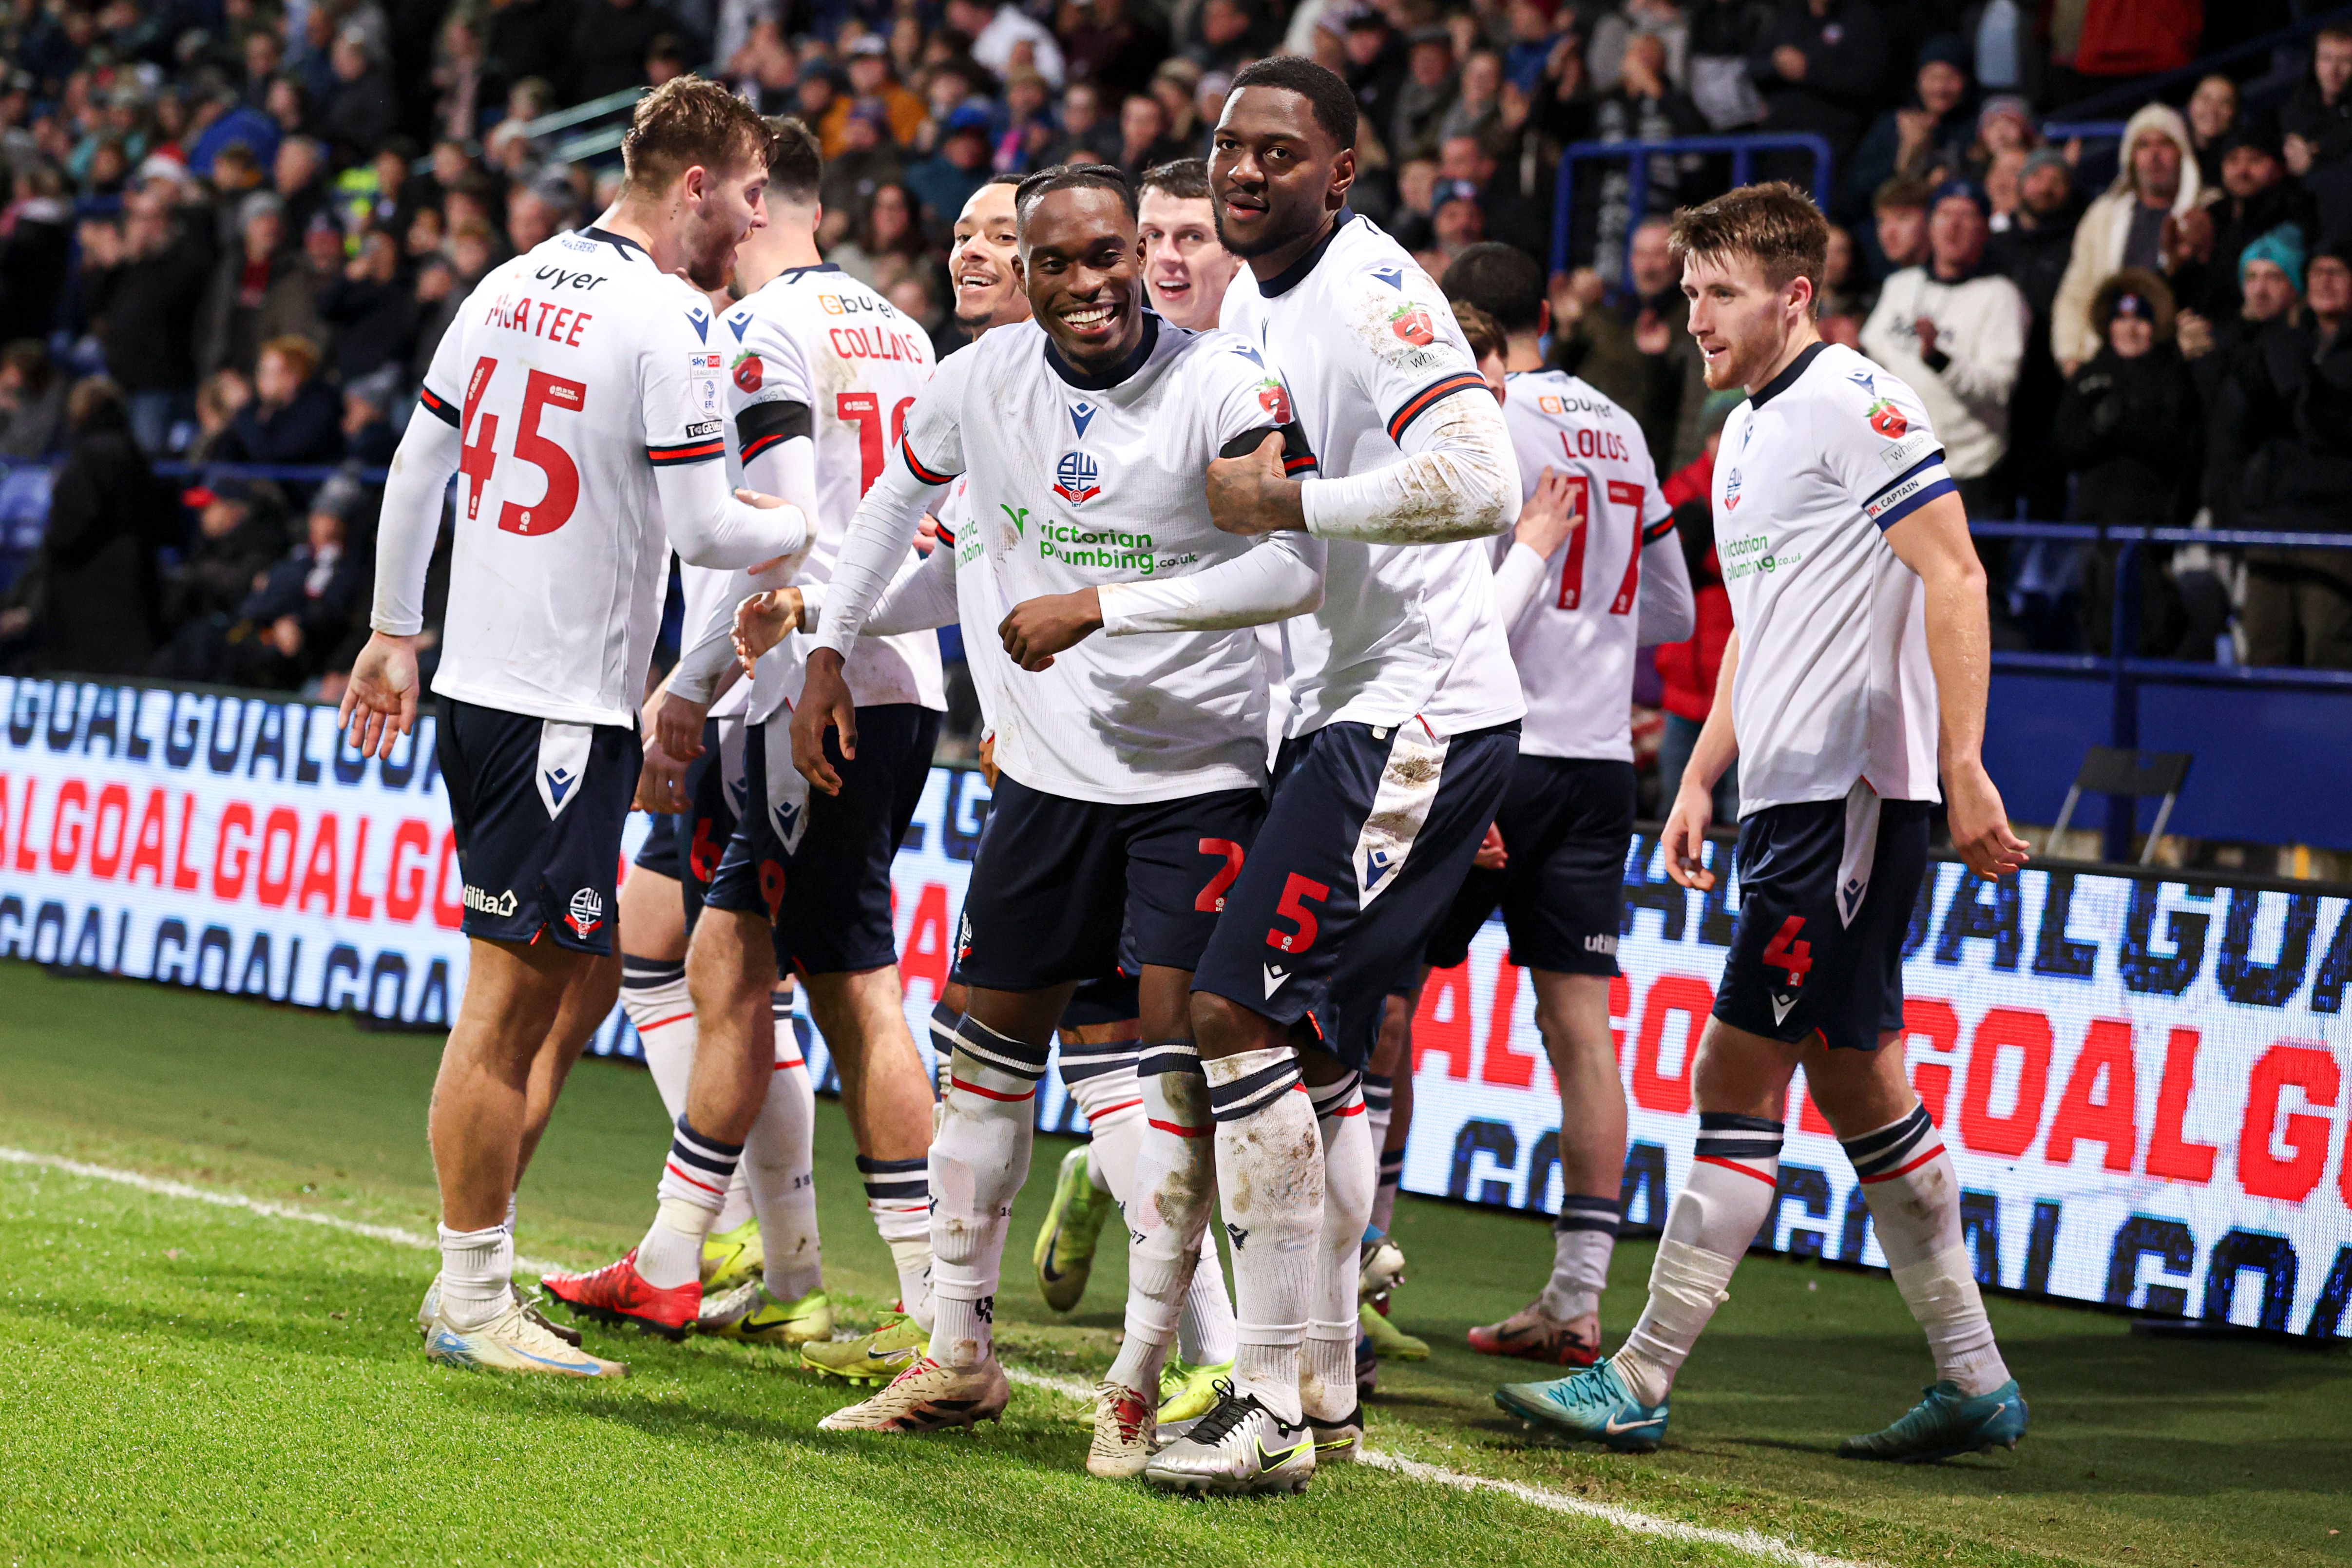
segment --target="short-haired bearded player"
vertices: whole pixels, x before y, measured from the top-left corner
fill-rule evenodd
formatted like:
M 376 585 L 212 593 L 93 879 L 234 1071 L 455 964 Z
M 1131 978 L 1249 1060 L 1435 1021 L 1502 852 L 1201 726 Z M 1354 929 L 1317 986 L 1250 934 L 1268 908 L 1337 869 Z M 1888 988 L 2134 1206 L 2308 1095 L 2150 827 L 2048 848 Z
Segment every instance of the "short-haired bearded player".
M 449 478 L 461 479 L 443 657 L 436 677 L 438 764 L 446 784 L 464 879 L 469 975 L 436 1082 L 428 1123 L 441 1199 L 441 1268 L 425 1350 L 440 1363 L 541 1373 L 619 1376 L 626 1367 L 580 1352 L 527 1313 L 512 1289 L 511 1199 L 568 1068 L 614 999 L 621 970 L 612 928 L 622 832 L 641 768 L 635 722 L 659 619 L 670 547 L 691 564 L 736 570 L 791 554 L 805 542 L 808 521 L 798 509 L 729 489 L 723 457 L 723 374 L 703 341 L 711 321 L 706 290 L 723 286 L 743 236 L 762 223 L 772 130 L 723 86 L 686 76 L 640 99 L 622 146 L 626 174 L 620 198 L 595 226 L 556 237 L 484 277 L 438 345 L 386 486 L 371 639 L 355 662 L 341 715 L 363 754 L 382 754 L 415 719 L 422 593 Z
M 1081 167 L 1034 174 L 1018 191 L 1019 269 L 1036 321 L 997 329 L 948 360 L 908 416 L 904 440 L 860 510 L 828 589 L 793 729 L 795 760 L 814 788 L 832 793 L 860 742 L 842 663 L 893 577 L 928 500 L 960 473 L 969 479 L 971 520 L 1010 610 L 999 635 L 1021 671 L 1004 674 L 998 734 L 999 790 L 972 870 L 958 949 L 969 1010 L 955 1025 L 950 1088 L 930 1161 L 937 1319 L 928 1352 L 873 1398 L 825 1418 L 827 1429 L 918 1431 L 997 1416 L 1009 1393 L 992 1346 L 992 1318 L 1010 1204 L 1027 1175 L 1035 1094 L 1054 1031 L 1077 985 L 1136 957 L 1146 1057 L 1188 1052 L 1191 974 L 1264 808 L 1265 679 L 1251 625 L 1311 609 L 1321 590 L 1311 541 L 1244 541 L 1214 526 L 1202 479 L 1221 453 L 1271 449 L 1278 464 L 1312 468 L 1278 377 L 1249 344 L 1165 326 L 1144 308 L 1133 196 L 1117 173 Z M 1220 566 L 1245 569 L 1254 589 L 1230 631 L 1166 627 L 1158 617 L 1192 579 Z M 1169 1250 L 1165 1322 L 1149 1328 L 1169 1337 L 1198 1250 L 1198 1226 Z M 1114 1412 L 1114 1426 L 1148 1436 L 1155 1404 L 1148 1381 Z M 1130 1475 L 1145 1456 L 1132 1439 L 1106 1453 L 1102 1401 L 1090 1469 L 1116 1458 Z
M 1231 889 L 1193 983 L 1192 1021 L 1213 1138 L 1148 1131 L 1143 1161 L 1171 1173 L 1145 1202 L 1182 1213 L 1219 1194 L 1233 1250 L 1239 1341 L 1234 1379 L 1217 1409 L 1149 1460 L 1146 1480 L 1169 1490 L 1248 1492 L 1302 1489 L 1320 1459 L 1349 1459 L 1362 1431 L 1355 1377 L 1360 1248 L 1374 1195 L 1376 1164 L 1359 1088 L 1395 976 L 1411 973 L 1478 849 L 1511 773 L 1524 706 L 1494 600 L 1485 543 L 1517 516 L 1520 484 L 1507 429 L 1441 293 L 1402 247 L 1345 205 L 1355 172 L 1356 101 L 1338 76 L 1306 60 L 1276 58 L 1239 71 L 1212 140 L 1210 179 L 1221 237 L 1248 265 L 1226 292 L 1222 322 L 1281 363 L 1323 476 L 1290 478 L 1268 450 L 1213 466 L 1209 501 L 1221 529 L 1320 542 L 1328 554 L 1321 608 L 1285 626 L 1291 709 L 1265 828 Z M 1204 579 L 1197 616 L 1220 612 Z M 1111 1380 L 1129 1363 L 1133 1329 Z
M 812 1106 L 797 1041 L 771 1028 L 771 993 L 780 972 L 799 975 L 841 1075 L 844 1107 L 869 1185 L 879 1169 L 919 1184 L 932 1118 L 929 1078 L 906 1026 L 891 921 L 890 864 L 924 787 L 944 694 L 935 638 L 920 637 L 863 644 L 850 674 L 868 739 L 856 790 L 814 801 L 789 763 L 782 712 L 796 691 L 797 650 L 782 648 L 759 666 L 744 716 L 741 812 L 711 871 L 686 964 L 693 1019 L 665 1033 L 691 1032 L 690 1076 L 649 1228 L 633 1254 L 597 1271 L 547 1276 L 547 1290 L 581 1313 L 675 1336 L 691 1328 L 787 1347 L 831 1339 L 831 1310 L 824 1298 L 811 1163 Z M 798 502 L 814 521 L 810 551 L 756 577 L 735 573 L 708 603 L 659 705 L 655 735 L 661 752 L 692 760 L 701 752 L 706 712 L 740 673 L 730 643 L 736 603 L 787 575 L 822 582 L 865 487 L 878 469 L 886 421 L 912 403 L 932 371 L 929 338 L 877 295 L 822 261 L 815 245 L 822 164 L 814 137 L 796 121 L 780 122 L 769 195 L 772 239 L 757 249 L 756 289 L 709 327 L 729 368 L 730 427 L 748 483 Z M 723 1300 L 706 1300 L 698 1268 L 729 1180 L 746 1171 L 763 1239 L 763 1279 Z M 928 1224 L 908 1204 L 869 1204 L 897 1268 L 905 1310 L 927 1317 Z
M 1790 184 L 1746 187 L 1676 216 L 1672 239 L 1708 386 L 1748 391 L 1724 428 L 1711 503 L 1735 621 L 1712 710 L 1669 816 L 1661 851 L 1676 883 L 1706 889 L 1716 879 L 1700 860 L 1714 782 L 1736 759 L 1741 783 L 1740 908 L 1712 1016 L 1691 1068 L 1699 1128 L 1690 1173 L 1669 1212 L 1642 1318 L 1614 1357 L 1571 1377 L 1498 1390 L 1498 1405 L 1556 1432 L 1624 1450 L 1654 1450 L 1666 1431 L 1670 1387 L 1772 1207 L 1790 1079 L 1798 1067 L 1851 1161 L 1897 1288 L 1928 1338 L 1937 1374 L 1923 1401 L 1883 1431 L 1841 1443 L 1842 1457 L 1923 1462 L 2018 1442 L 2028 1409 L 1997 1348 L 1962 1237 L 1957 1178 L 1937 1131 L 1907 1080 L 1902 1044 L 1902 947 L 1924 872 L 1939 767 L 1953 848 L 1980 876 L 2010 875 L 2027 858 L 1981 761 L 1989 646 L 1985 580 L 1941 447 L 1912 389 L 1856 352 L 1821 342 L 1813 315 L 1829 237 L 1822 215 Z

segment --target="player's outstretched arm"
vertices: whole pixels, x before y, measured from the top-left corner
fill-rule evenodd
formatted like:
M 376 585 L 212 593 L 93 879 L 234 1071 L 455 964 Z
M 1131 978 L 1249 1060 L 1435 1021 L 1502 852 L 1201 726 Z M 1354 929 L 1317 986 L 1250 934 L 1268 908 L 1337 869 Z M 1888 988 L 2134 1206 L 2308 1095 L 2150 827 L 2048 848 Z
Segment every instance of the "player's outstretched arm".
M 416 648 L 423 627 L 423 603 L 426 575 L 438 531 L 446 491 L 457 465 L 461 438 L 455 425 L 420 410 L 410 421 L 391 465 L 379 523 L 375 591 L 371 620 L 373 635 L 356 660 L 339 710 L 339 720 L 362 755 L 383 755 L 414 727 L 420 694 Z
M 1403 455 L 1398 461 L 1355 476 L 1309 479 L 1300 487 L 1306 530 L 1318 537 L 1391 544 L 1425 544 L 1488 537 L 1512 527 L 1520 510 L 1520 480 L 1514 451 L 1499 405 L 1481 383 L 1437 399 L 1402 432 Z
M 714 460 L 657 467 L 656 476 L 666 529 L 682 562 L 700 567 L 736 571 L 772 563 L 797 554 L 808 546 L 809 525 L 805 512 L 772 496 L 729 489 L 723 464 Z
M 1511 626 L 1535 602 L 1546 577 L 1549 558 L 1583 521 L 1574 508 L 1575 488 L 1570 478 L 1546 467 L 1521 506 L 1511 545 L 1495 568 L 1495 596 L 1499 619 L 1504 626 Z
M 1737 758 L 1738 750 L 1733 718 L 1733 692 L 1740 649 L 1740 637 L 1736 628 L 1728 638 L 1723 653 L 1712 705 L 1686 764 L 1662 837 L 1662 850 L 1667 873 L 1676 884 L 1704 891 L 1713 889 L 1717 877 L 1704 862 L 1705 836 L 1712 822 L 1714 786 Z
M 1097 589 L 1102 629 L 1109 637 L 1173 631 L 1227 630 L 1277 622 L 1318 610 L 1322 604 L 1327 548 L 1322 542 L 1294 531 L 1271 536 L 1239 556 L 1192 574 L 1103 585 Z
M 1965 508 L 1956 494 L 1945 494 L 1918 507 L 1885 531 L 1886 542 L 1925 583 L 1925 631 L 1939 700 L 1939 750 L 1951 843 L 1969 866 L 1983 876 L 1997 877 L 2020 869 L 2029 858 L 2029 846 L 2011 830 L 2000 795 L 1983 766 L 1981 755 L 1989 682 L 1990 642 L 1986 577 L 1968 530 Z

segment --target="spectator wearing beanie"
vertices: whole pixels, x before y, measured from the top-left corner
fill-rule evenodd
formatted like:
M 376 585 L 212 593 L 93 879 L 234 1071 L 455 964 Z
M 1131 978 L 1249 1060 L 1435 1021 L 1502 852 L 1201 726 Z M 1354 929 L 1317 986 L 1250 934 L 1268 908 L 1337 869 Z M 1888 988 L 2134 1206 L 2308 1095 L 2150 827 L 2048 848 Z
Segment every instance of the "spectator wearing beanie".
M 2129 268 L 2104 282 L 2094 300 L 2093 316 L 2103 343 L 2068 384 L 2054 417 L 2053 449 L 2075 478 L 2074 520 L 2107 526 L 2181 526 L 2196 509 L 2201 446 L 2198 394 L 2174 340 L 2175 307 L 2170 289 L 2158 274 Z M 2172 552 L 2168 546 L 2139 549 L 2141 636 L 2137 655 L 2210 658 L 2220 615 L 2204 616 L 2200 646 L 2190 639 L 2183 599 L 2166 568 Z M 2103 654 L 2110 647 L 2117 546 L 2102 544 L 2093 552 L 2082 598 L 2082 631 L 2087 646 Z
M 1964 66 L 1966 49 L 1958 37 L 1948 35 L 1929 38 L 1920 48 L 1909 102 L 1881 113 L 1857 147 L 1845 173 L 1843 213 L 1858 217 L 1884 182 L 1897 177 L 1937 182 L 1963 174 L 1976 123 L 1966 109 L 1969 83 Z
M 2180 294 L 2185 303 L 2204 314 L 2221 318 L 2237 310 L 2239 258 L 2251 241 L 2284 225 L 2294 225 L 2308 244 L 2317 234 L 2315 208 L 2306 190 L 2286 170 L 2276 129 L 2264 120 L 2253 119 L 2223 136 L 2219 145 L 2220 192 L 2205 210 L 2215 229 L 2211 260 L 2202 285 L 2194 295 Z
M 1931 205 L 1927 264 L 1906 268 L 1888 279 L 1862 333 L 1863 351 L 1914 388 L 1926 407 L 1971 517 L 1998 517 L 2010 510 L 1999 474 L 2009 446 L 2009 405 L 2023 356 L 2030 315 L 2018 286 L 1985 265 L 1989 212 L 1981 187 L 1956 180 L 1938 189 Z
M 2262 329 L 2224 389 L 2228 413 L 2215 426 L 2226 455 L 2240 458 L 2243 527 L 2275 531 L 2352 531 L 2352 333 L 2345 330 L 2352 311 L 2352 240 L 2336 240 L 2318 250 L 2305 268 L 2305 308 L 2298 319 L 2275 318 Z M 2352 556 L 2342 551 L 2259 546 L 2246 552 L 2247 574 L 2240 619 L 2247 663 L 2352 669 Z
M 2235 419 L 2242 363 L 2264 328 L 2273 321 L 2292 319 L 2300 309 L 2306 254 L 2301 231 L 2288 226 L 2258 237 L 2242 250 L 2238 262 L 2240 305 L 2234 314 L 2210 319 L 2182 311 L 2177 321 L 2178 340 L 2196 382 L 2208 425 L 2204 492 L 2215 528 L 2232 529 L 2242 527 L 2242 451 L 2221 433 L 2222 422 Z
M 2126 124 L 2119 171 L 2109 190 L 2092 201 L 2076 227 L 2069 264 L 2055 297 L 2050 326 L 2053 355 L 2066 375 L 2098 351 L 2099 343 L 2089 310 L 2100 284 L 2127 265 L 2162 272 L 2166 225 L 2199 206 L 2202 188 L 2184 120 L 2168 105 L 2149 104 L 2134 113 Z

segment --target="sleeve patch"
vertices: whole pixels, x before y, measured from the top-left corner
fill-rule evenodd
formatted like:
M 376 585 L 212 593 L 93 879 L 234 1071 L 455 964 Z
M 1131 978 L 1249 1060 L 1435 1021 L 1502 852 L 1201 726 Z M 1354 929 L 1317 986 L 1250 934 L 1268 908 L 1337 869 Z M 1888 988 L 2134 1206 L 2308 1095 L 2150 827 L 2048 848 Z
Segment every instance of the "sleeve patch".
M 420 385 L 419 405 L 453 427 L 460 426 L 459 414 L 448 400 L 436 395 L 429 385 Z
M 1414 421 L 1444 398 L 1459 392 L 1475 390 L 1484 393 L 1489 390 L 1483 376 L 1475 372 L 1460 372 L 1442 378 L 1408 399 L 1387 422 L 1387 432 L 1391 441 L 1401 444 L 1403 436 Z
M 1930 454 L 1940 452 L 1939 443 L 1931 430 L 1918 429 L 1903 436 L 1880 451 L 1879 456 L 1890 472 L 1900 477 Z
M 1676 527 L 1675 517 L 1670 512 L 1666 517 L 1644 529 L 1642 535 L 1643 546 L 1656 542 L 1675 533 Z
M 1957 487 L 1938 451 L 1881 491 L 1864 506 L 1866 514 L 1883 531 L 1928 502 L 1942 496 L 1957 493 Z

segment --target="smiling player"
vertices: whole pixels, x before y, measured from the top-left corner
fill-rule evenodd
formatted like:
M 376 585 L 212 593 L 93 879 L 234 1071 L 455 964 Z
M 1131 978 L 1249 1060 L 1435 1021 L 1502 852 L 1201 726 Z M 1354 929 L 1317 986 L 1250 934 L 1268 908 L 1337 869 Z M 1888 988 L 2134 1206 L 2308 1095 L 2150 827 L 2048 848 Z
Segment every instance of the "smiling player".
M 1116 172 L 1081 166 L 1034 174 L 1019 188 L 1019 267 L 1036 322 L 999 328 L 948 360 L 908 413 L 904 440 L 862 506 L 836 565 L 793 729 L 795 762 L 816 790 L 836 792 L 858 744 L 857 718 L 839 673 L 872 608 L 890 582 L 929 499 L 962 474 L 984 552 L 1011 610 L 1001 639 L 1020 669 L 1004 677 L 998 721 L 999 791 L 972 872 L 958 952 L 969 1008 L 954 1027 L 950 1084 L 930 1158 L 937 1321 L 927 1353 L 873 1398 L 826 1418 L 826 1428 L 915 1431 L 995 1417 L 1009 1397 L 990 1331 L 1010 1202 L 1027 1175 L 1034 1096 L 1053 1034 L 1076 985 L 1117 966 L 1124 937 L 1138 960 L 1146 1054 L 1188 1052 L 1190 974 L 1264 809 L 1265 682 L 1255 637 L 1244 629 L 1159 633 L 1157 594 L 1219 563 L 1250 563 L 1260 591 L 1242 626 L 1311 608 L 1321 590 L 1313 545 L 1292 540 L 1260 547 L 1216 529 L 1202 479 L 1217 456 L 1275 444 L 1301 471 L 1312 466 L 1278 378 L 1249 344 L 1169 327 L 1144 309 L 1133 198 Z M 1149 1455 L 1155 1378 L 1102 1390 L 1090 1469 L 1131 1475 Z M 1168 1339 L 1199 1241 L 1198 1228 L 1171 1238 L 1167 1322 L 1129 1326 Z
M 1224 294 L 1242 263 L 1219 239 L 1204 160 L 1186 159 L 1153 166 L 1142 174 L 1138 205 L 1145 266 L 1145 280 L 1153 307 L 1167 320 L 1189 330 L 1204 331 L 1216 327 Z

